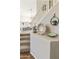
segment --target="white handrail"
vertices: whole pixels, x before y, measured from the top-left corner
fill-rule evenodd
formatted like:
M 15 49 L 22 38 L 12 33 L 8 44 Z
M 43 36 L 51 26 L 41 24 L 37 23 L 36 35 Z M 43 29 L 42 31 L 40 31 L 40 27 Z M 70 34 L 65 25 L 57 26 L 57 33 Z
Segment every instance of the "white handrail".
M 32 24 L 38 24 L 48 15 L 52 12 L 54 13 L 54 11 L 57 5 L 59 5 L 59 2 L 57 3 L 56 4 L 53 8 L 49 9 L 50 10 L 45 13 L 46 14 L 40 13 L 40 10 L 33 19 L 32 22 Z

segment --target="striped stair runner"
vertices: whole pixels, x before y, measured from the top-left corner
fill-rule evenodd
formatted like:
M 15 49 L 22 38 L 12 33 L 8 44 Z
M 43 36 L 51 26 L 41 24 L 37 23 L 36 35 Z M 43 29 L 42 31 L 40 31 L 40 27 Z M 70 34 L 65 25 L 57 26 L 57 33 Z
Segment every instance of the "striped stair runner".
M 20 53 L 23 53 L 30 52 L 30 34 L 28 33 L 20 33 Z

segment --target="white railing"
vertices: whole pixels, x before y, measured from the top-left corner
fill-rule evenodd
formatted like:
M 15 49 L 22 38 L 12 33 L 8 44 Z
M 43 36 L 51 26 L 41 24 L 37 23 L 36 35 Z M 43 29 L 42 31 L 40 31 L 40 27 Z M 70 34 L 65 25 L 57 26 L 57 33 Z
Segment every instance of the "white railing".
M 56 8 L 57 5 L 58 7 L 59 3 L 56 3 L 56 5 L 50 9 L 45 13 L 41 13 L 40 10 L 33 19 L 32 22 L 32 24 L 39 24 L 43 19 L 44 21 L 44 18 L 50 15 L 52 15 L 52 12 L 53 14 Z

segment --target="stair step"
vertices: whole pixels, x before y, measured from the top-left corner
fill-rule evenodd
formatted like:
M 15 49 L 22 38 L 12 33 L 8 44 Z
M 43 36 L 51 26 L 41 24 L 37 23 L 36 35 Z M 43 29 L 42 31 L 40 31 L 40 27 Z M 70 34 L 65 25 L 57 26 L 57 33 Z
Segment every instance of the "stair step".
M 20 36 L 20 39 L 26 39 L 24 38 L 29 39 L 30 39 L 30 36 Z
M 30 43 L 30 40 L 20 40 L 20 43 Z
M 20 50 L 21 55 L 22 54 L 25 54 L 29 52 L 31 50 L 29 49 L 24 49 Z
M 20 38 L 20 40 L 30 40 L 30 38 Z
M 30 46 L 30 45 L 29 41 L 28 43 L 20 43 L 21 46 L 25 45 L 26 46 Z
M 25 49 L 29 49 L 31 47 L 29 46 L 23 45 L 25 46 L 20 46 L 20 50 Z
M 24 37 L 22 38 L 26 37 L 26 38 L 31 36 L 20 36 L 21 38 Z
M 29 36 L 30 34 L 23 33 L 23 35 L 21 32 L 20 36 Z

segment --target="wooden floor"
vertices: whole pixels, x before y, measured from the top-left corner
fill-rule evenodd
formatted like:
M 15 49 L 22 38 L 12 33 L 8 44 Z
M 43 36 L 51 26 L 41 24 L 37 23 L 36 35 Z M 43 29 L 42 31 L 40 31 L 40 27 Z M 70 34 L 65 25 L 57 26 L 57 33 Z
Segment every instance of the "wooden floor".
M 25 54 L 20 54 L 20 59 L 34 59 L 34 57 L 29 53 Z

